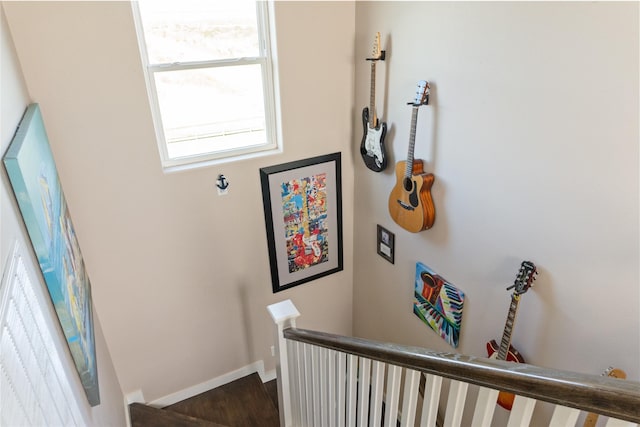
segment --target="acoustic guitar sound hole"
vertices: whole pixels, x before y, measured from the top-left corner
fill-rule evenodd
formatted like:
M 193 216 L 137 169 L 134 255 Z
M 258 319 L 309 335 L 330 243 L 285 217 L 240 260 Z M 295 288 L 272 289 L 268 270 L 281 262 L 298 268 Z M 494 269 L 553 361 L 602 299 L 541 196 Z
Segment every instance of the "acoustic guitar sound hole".
M 404 178 L 403 182 L 403 186 L 405 190 L 406 191 L 410 193 L 413 187 L 413 183 L 411 179 L 405 178 Z

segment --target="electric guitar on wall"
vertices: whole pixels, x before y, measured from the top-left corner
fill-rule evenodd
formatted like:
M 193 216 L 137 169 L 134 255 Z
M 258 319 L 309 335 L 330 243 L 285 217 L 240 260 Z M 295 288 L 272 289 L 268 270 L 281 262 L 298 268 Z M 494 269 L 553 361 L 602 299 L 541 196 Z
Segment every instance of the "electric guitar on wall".
M 537 270 L 535 265 L 529 261 L 523 261 L 513 285 L 506 289 L 514 289 L 511 298 L 511 302 L 500 346 L 493 340 L 487 343 L 487 349 L 489 357 L 499 360 L 504 360 L 519 363 L 525 363 L 524 359 L 521 355 L 511 344 L 511 336 L 521 295 L 525 293 L 532 285 L 537 275 Z M 498 404 L 507 410 L 511 410 L 516 395 L 506 392 L 500 392 L 498 398 Z
M 396 184 L 390 194 L 388 205 L 391 217 L 398 225 L 411 232 L 417 232 L 431 228 L 435 219 L 435 209 L 430 191 L 434 181 L 434 174 L 424 172 L 422 160 L 414 159 L 414 150 L 418 110 L 421 105 L 427 105 L 429 100 L 430 88 L 428 81 L 421 80 L 418 84 L 416 96 L 413 102 L 407 103 L 412 106 L 412 115 L 409 146 L 407 160 L 398 162 L 396 166 Z
M 626 374 L 623 370 L 611 367 L 610 367 L 601 375 L 617 378 L 626 379 Z M 599 415 L 594 413 L 589 413 L 586 417 L 584 422 L 583 427 L 595 427 L 599 417 Z
M 372 57 L 367 59 L 371 64 L 371 76 L 370 99 L 369 107 L 365 107 L 362 112 L 362 119 L 364 131 L 362 141 L 360 147 L 360 152 L 367 167 L 375 172 L 379 172 L 385 169 L 387 164 L 387 160 L 385 151 L 384 140 L 387 130 L 387 126 L 385 122 L 381 122 L 376 115 L 375 100 L 375 81 L 376 65 L 377 61 L 385 59 L 385 51 L 380 49 L 380 32 L 376 33 L 373 46 Z

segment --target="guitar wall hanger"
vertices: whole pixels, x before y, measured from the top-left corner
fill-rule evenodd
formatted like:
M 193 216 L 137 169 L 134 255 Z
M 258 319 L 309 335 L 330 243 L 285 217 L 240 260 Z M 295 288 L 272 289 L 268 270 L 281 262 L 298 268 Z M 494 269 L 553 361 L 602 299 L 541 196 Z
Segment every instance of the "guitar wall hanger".
M 427 81 L 427 85 L 428 89 L 426 93 L 425 95 L 424 93 L 424 100 L 421 105 L 429 105 L 430 90 L 430 86 Z M 407 106 L 408 105 L 416 106 L 416 100 L 411 100 L 413 101 L 407 102 Z
M 385 50 L 381 50 L 380 53 L 379 57 L 366 58 L 367 61 L 377 61 L 381 60 L 383 61 L 385 60 L 386 52 Z

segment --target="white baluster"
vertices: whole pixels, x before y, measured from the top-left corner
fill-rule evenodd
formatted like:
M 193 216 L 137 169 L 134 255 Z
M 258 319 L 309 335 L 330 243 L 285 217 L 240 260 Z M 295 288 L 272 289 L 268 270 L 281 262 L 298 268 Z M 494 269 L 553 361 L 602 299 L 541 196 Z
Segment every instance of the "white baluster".
M 320 348 L 314 345 L 312 348 L 312 386 L 313 394 L 312 392 L 313 406 L 313 418 L 314 426 L 323 426 L 321 419 L 322 407 L 321 396 L 320 363 Z
M 490 427 L 494 412 L 499 391 L 498 390 L 482 387 L 479 390 L 478 396 L 476 400 L 476 405 L 473 416 L 472 427 Z
M 400 386 L 401 380 L 402 368 L 394 365 L 390 365 L 387 374 L 387 385 L 385 407 L 385 420 L 384 427 L 394 427 L 397 425 L 398 405 Z
M 528 398 L 518 395 L 516 395 L 511 411 L 508 422 L 507 427 L 517 427 L 528 426 L 530 422 L 534 407 L 536 403 L 535 399 Z
M 349 354 L 347 357 L 347 363 L 348 367 L 347 374 L 347 405 L 346 414 L 347 420 L 346 422 L 347 426 L 356 426 L 357 402 L 357 380 L 358 358 L 357 356 Z
M 328 425 L 331 427 L 335 427 L 337 424 L 337 411 L 338 403 L 336 402 L 337 388 L 337 383 L 336 379 L 337 375 L 336 369 L 337 359 L 337 352 L 333 350 L 328 350 L 328 370 L 327 374 L 328 382 L 328 404 L 329 408 L 328 413 Z
M 297 357 L 297 377 L 298 383 L 296 400 L 297 398 L 298 404 L 297 425 L 303 425 L 306 418 L 307 409 L 306 406 L 306 400 L 305 389 L 306 391 L 305 372 L 304 343 L 299 342 L 295 342 Z
M 300 409 L 301 405 L 300 392 L 300 360 L 298 348 L 299 342 L 288 340 L 287 343 L 290 368 L 290 399 L 292 410 L 292 425 L 301 425 L 301 413 Z
M 329 426 L 328 418 L 330 406 L 330 402 L 328 398 L 328 349 L 320 347 L 319 350 L 319 368 L 320 398 L 317 400 L 320 402 L 321 414 L 321 426 Z
M 425 388 L 420 426 L 431 427 L 436 426 L 438 407 L 440 396 L 442 380 L 442 377 L 437 376 L 430 374 L 426 374 Z
M 468 383 L 452 380 L 450 383 L 450 387 L 444 423 L 444 427 L 459 427 L 461 422 L 468 387 Z
M 405 377 L 403 399 L 402 414 L 401 427 L 410 427 L 414 426 L 417 407 L 417 403 L 419 391 L 420 377 L 420 372 L 409 369 L 407 369 L 405 373 Z
M 580 413 L 580 410 L 559 405 L 556 405 L 553 415 L 550 421 L 549 427 L 571 427 L 575 426 L 578 417 Z
M 339 351 L 338 355 L 337 366 L 337 391 L 336 395 L 337 409 L 337 427 L 345 427 L 346 419 L 346 388 L 347 358 L 345 353 Z
M 312 369 L 313 365 L 312 354 L 313 349 L 311 345 L 307 344 L 303 344 L 304 352 L 304 365 L 305 399 L 306 401 L 305 406 L 306 410 L 305 417 L 306 421 L 304 425 L 309 427 L 313 426 L 313 415 L 315 410 L 313 396 L 313 384 Z
M 370 404 L 369 425 L 371 427 L 379 427 L 381 424 L 382 406 L 384 391 L 384 383 L 385 363 L 378 361 L 374 361 L 372 368 L 372 382 L 371 386 L 372 388 Z
M 371 360 L 366 358 L 360 358 L 359 378 L 358 387 L 358 426 L 363 427 L 367 427 L 369 404 L 369 390 L 371 378 Z

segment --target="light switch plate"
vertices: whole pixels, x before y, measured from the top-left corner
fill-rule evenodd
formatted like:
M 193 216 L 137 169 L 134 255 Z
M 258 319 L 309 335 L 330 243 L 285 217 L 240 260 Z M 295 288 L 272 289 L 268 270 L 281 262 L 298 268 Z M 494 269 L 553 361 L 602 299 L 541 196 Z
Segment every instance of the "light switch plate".
M 395 235 L 385 228 L 378 224 L 377 227 L 377 253 L 391 263 L 394 264 L 395 242 Z

